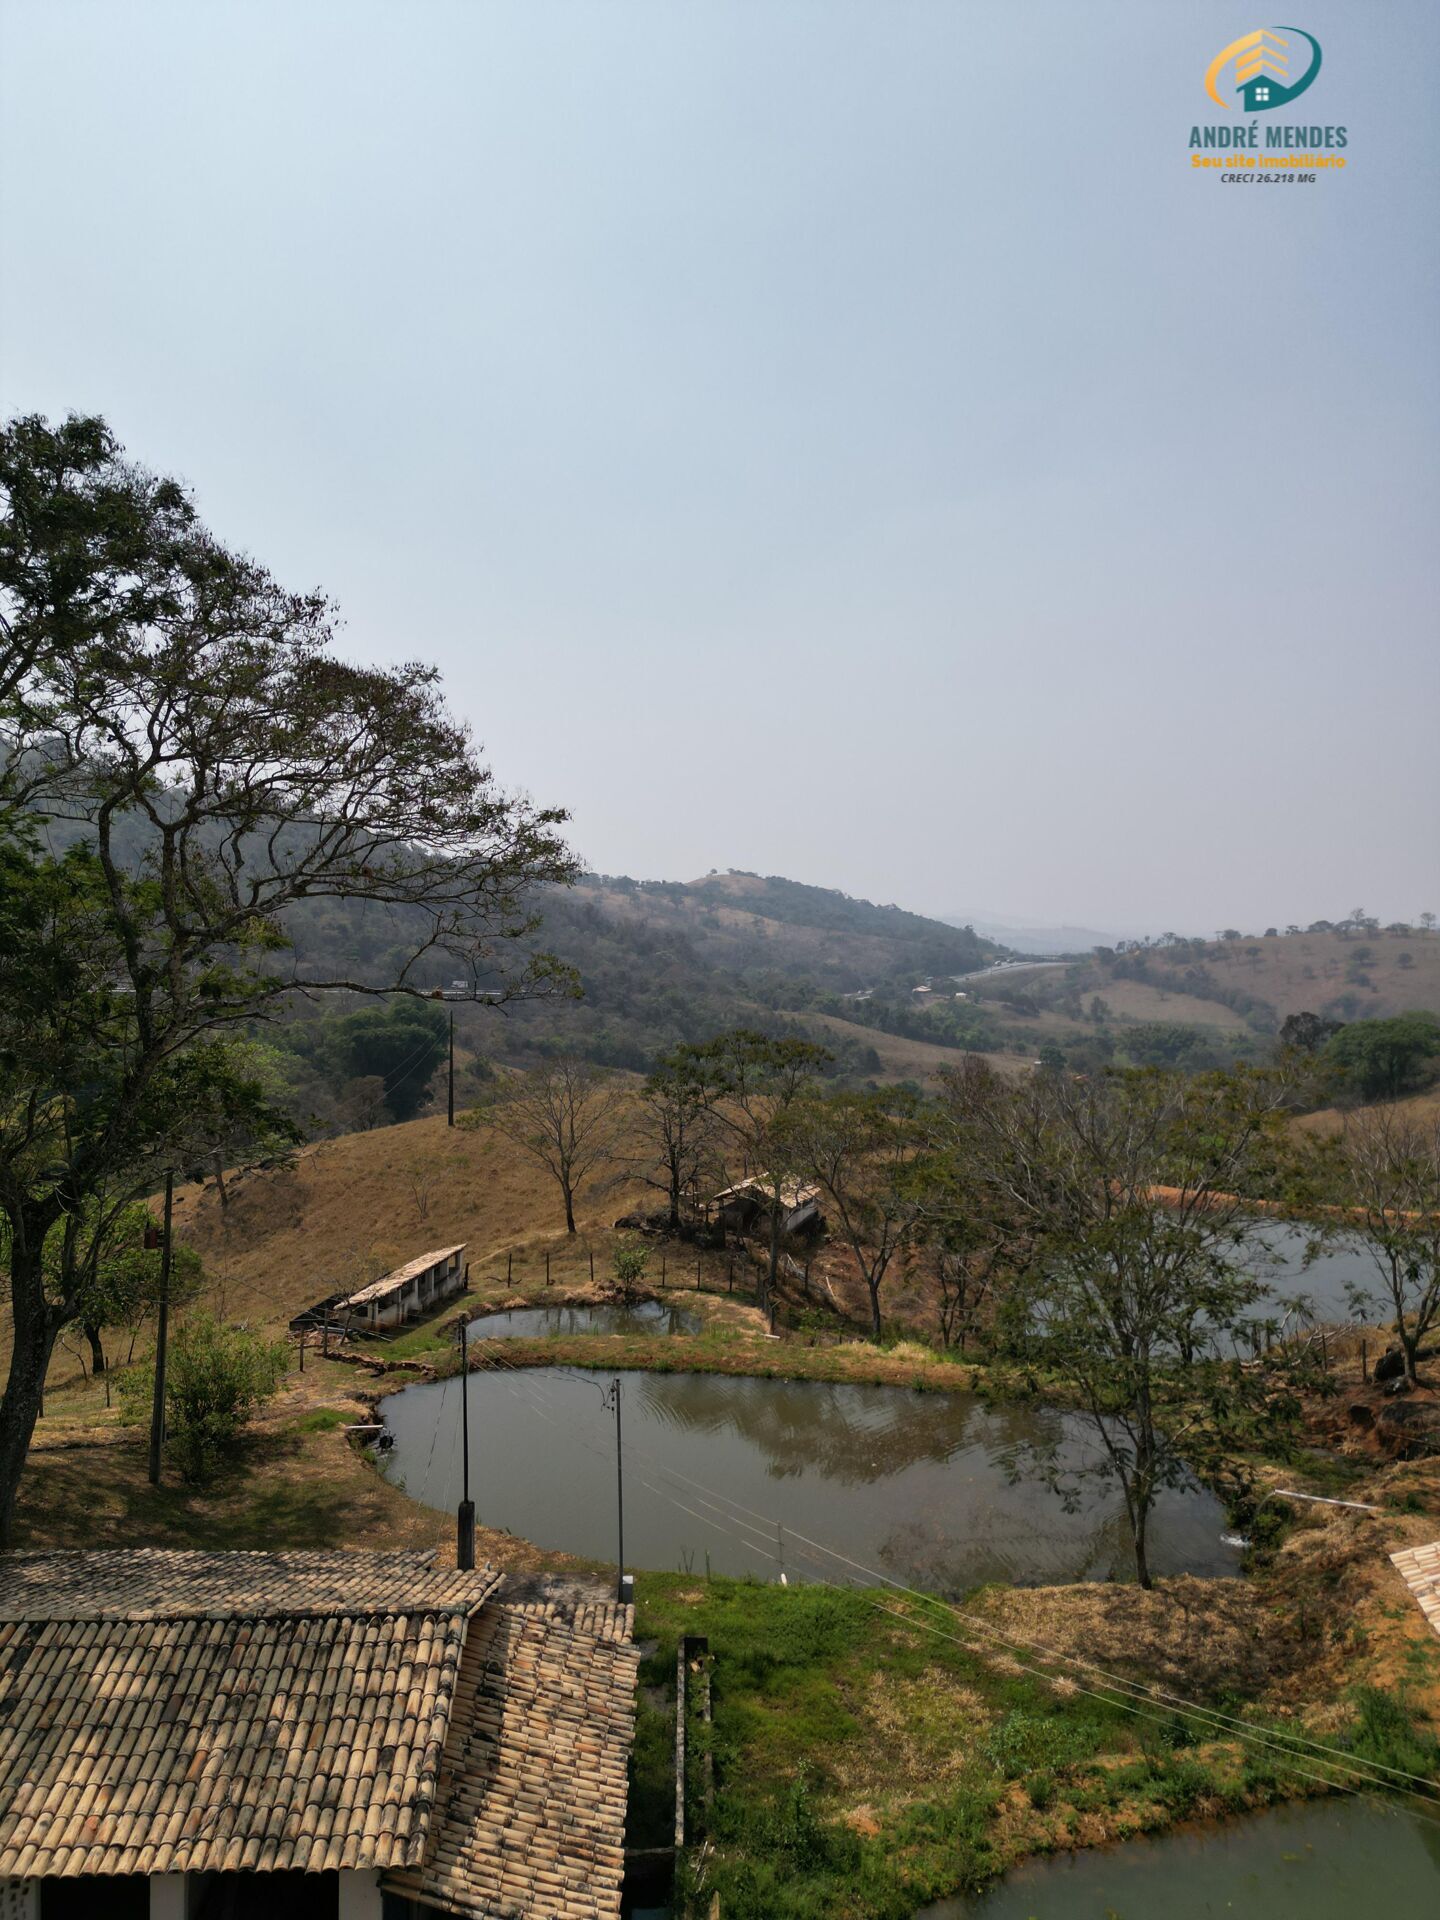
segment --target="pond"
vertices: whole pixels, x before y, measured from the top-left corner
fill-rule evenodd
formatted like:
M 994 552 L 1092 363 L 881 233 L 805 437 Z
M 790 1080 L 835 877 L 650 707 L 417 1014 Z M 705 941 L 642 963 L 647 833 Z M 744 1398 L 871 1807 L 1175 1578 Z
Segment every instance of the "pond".
M 665 1301 L 653 1300 L 628 1304 L 611 1303 L 589 1306 L 546 1305 L 487 1313 L 468 1322 L 468 1336 L 472 1340 L 534 1338 L 556 1335 L 641 1333 L 669 1335 L 698 1333 L 704 1326 L 703 1315 Z
M 1303 1229 L 1278 1223 L 1268 1223 L 1259 1229 L 1258 1237 L 1268 1246 L 1273 1263 L 1257 1271 L 1257 1275 L 1272 1289 L 1275 1310 L 1283 1312 L 1284 1304 L 1302 1296 L 1310 1301 L 1315 1319 L 1328 1323 L 1352 1321 L 1355 1317 L 1347 1292 L 1348 1286 L 1359 1286 L 1373 1294 L 1378 1290 L 1378 1276 L 1372 1261 L 1358 1248 L 1335 1246 L 1307 1267 L 1303 1259 L 1310 1237 Z M 1383 1307 L 1372 1310 L 1388 1320 Z
M 1197 1828 L 1032 1862 L 1012 1872 L 991 1894 L 973 1901 L 945 1901 L 924 1910 L 923 1920 L 1154 1920 L 1217 1920 L 1221 1916 L 1274 1920 L 1350 1920 L 1378 1904 L 1384 1912 L 1440 1912 L 1440 1825 L 1419 1814 L 1347 1796 L 1286 1806 L 1227 1825 Z
M 1026 1460 L 1026 1443 L 1051 1445 L 1071 1472 L 1095 1464 L 1099 1441 L 1076 1416 L 1034 1405 L 991 1407 L 972 1395 L 705 1374 L 622 1373 L 626 1560 L 633 1567 L 797 1579 L 885 1578 L 950 1594 L 987 1581 L 1038 1584 L 1132 1576 L 1133 1564 L 1122 1504 L 1113 1483 L 1086 1480 L 1072 1511 Z M 616 1550 L 615 1418 L 601 1402 L 612 1375 L 503 1366 L 470 1374 L 471 1485 L 479 1520 L 547 1547 L 612 1561 Z M 451 1512 L 461 1499 L 460 1378 L 405 1389 L 382 1404 L 395 1440 L 388 1467 L 412 1497 Z M 1152 1522 L 1151 1561 L 1156 1573 L 1235 1574 L 1240 1551 L 1224 1540 L 1224 1511 L 1211 1493 L 1194 1485 L 1161 1493 Z M 816 1543 L 839 1549 L 855 1566 L 816 1553 Z

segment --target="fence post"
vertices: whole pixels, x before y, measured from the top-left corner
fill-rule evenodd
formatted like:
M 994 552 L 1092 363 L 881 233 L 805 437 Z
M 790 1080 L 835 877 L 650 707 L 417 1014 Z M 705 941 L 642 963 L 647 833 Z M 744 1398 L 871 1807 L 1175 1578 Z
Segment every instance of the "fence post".
M 696 1288 L 697 1291 L 701 1289 L 702 1277 L 702 1258 L 701 1253 L 697 1249 Z
M 545 1254 L 545 1287 L 548 1289 L 551 1283 L 550 1264 L 550 1254 L 548 1249 Z
M 733 1293 L 733 1254 L 727 1258 L 727 1292 Z
M 1362 1336 L 1361 1347 L 1361 1362 L 1362 1382 L 1368 1382 L 1369 1377 L 1368 1368 L 1368 1343 Z

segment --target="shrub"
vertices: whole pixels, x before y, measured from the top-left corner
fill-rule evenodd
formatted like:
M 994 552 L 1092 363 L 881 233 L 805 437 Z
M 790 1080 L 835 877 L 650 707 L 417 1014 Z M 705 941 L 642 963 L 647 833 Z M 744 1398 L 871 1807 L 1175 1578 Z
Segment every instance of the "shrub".
M 1354 1697 L 1359 1716 L 1344 1740 L 1351 1752 L 1382 1767 L 1427 1778 L 1440 1772 L 1440 1742 L 1428 1729 L 1418 1723 L 1413 1711 L 1392 1695 L 1371 1687 L 1360 1687 Z
M 1019 1779 L 1033 1772 L 1062 1769 L 1092 1755 L 1098 1742 L 1095 1730 L 1081 1719 L 1047 1716 L 1016 1708 L 992 1728 L 982 1745 L 985 1758 L 1008 1779 Z
M 622 1245 L 616 1249 L 613 1258 L 613 1268 L 616 1281 L 623 1296 L 628 1299 L 642 1281 L 648 1262 L 648 1253 L 644 1248 L 633 1245 Z
M 167 1442 L 183 1479 L 193 1483 L 209 1479 L 226 1456 L 233 1452 L 244 1422 L 276 1392 L 287 1368 L 287 1351 L 283 1341 L 269 1341 L 243 1327 L 222 1323 L 208 1312 L 191 1315 L 177 1331 L 171 1345 L 166 1377 Z M 135 1418 L 134 1400 L 140 1397 L 148 1410 L 153 1372 L 147 1376 L 127 1374 L 123 1387 L 127 1417 Z

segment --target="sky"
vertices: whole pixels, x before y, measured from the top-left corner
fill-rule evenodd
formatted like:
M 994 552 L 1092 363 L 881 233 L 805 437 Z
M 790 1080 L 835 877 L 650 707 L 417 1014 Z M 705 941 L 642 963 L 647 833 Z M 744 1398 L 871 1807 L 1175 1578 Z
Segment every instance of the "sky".
M 1440 908 L 1437 153 L 1440 13 L 1431 0 L 1306 0 L 1302 23 L 1323 45 L 1321 76 L 1280 118 L 1347 128 L 1346 167 L 1304 182 L 1233 185 L 1190 165 L 1190 127 L 1241 120 L 1204 96 L 1209 61 L 1262 19 L 1212 0 L 683 0 L 285 0 L 4 0 L 0 8 L 0 412 L 103 412 L 134 457 L 186 481 L 211 527 L 295 588 L 323 587 L 342 608 L 341 650 L 363 660 L 433 659 L 503 782 L 571 811 L 576 851 L 597 871 L 674 879 L 739 866 L 915 908 L 1138 931 L 1279 925 L 1366 908 L 1387 920 Z

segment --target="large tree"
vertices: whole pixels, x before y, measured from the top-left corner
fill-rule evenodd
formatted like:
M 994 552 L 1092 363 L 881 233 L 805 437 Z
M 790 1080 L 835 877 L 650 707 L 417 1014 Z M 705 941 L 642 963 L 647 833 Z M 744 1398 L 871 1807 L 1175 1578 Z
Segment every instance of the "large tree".
M 699 1182 L 715 1160 L 718 1128 L 706 1079 L 692 1048 L 682 1047 L 660 1060 L 645 1082 L 637 1104 L 638 1131 L 643 1155 L 640 1171 L 645 1182 L 665 1195 L 668 1226 L 673 1233 L 681 1227 L 683 1202 L 694 1199 Z
M 580 1190 L 593 1173 L 614 1155 L 619 1108 L 624 1098 L 623 1082 L 583 1061 L 563 1055 L 498 1084 L 486 1101 L 465 1117 L 465 1125 L 478 1128 L 494 1126 L 549 1173 L 559 1189 L 563 1203 L 567 1235 L 576 1234 L 575 1204 Z
M 784 1120 L 790 1108 L 812 1090 L 818 1075 L 834 1058 L 825 1047 L 792 1036 L 774 1037 L 752 1029 L 733 1029 L 700 1046 L 680 1049 L 688 1067 L 704 1086 L 712 1114 L 739 1161 L 738 1173 L 757 1181 L 768 1195 L 768 1257 L 762 1304 L 768 1308 L 775 1299 L 785 1192 L 798 1172 L 798 1157 L 788 1136 Z
M 1370 1260 L 1378 1286 L 1351 1286 L 1352 1305 L 1361 1313 L 1373 1312 L 1377 1305 L 1392 1317 L 1407 1380 L 1414 1386 L 1424 1341 L 1440 1321 L 1440 1121 L 1420 1118 L 1392 1106 L 1348 1116 L 1341 1136 L 1328 1150 L 1336 1172 L 1335 1191 L 1341 1205 L 1323 1234 L 1353 1246 Z
M 187 1117 L 208 1100 L 270 1112 L 257 1082 L 225 1059 L 223 1036 L 278 1009 L 290 994 L 433 993 L 439 970 L 502 993 L 539 990 L 555 973 L 543 958 L 507 963 L 532 931 L 535 884 L 574 878 L 558 813 L 503 793 L 447 710 L 430 667 L 359 668 L 330 652 L 332 613 L 320 595 L 291 593 L 206 531 L 184 489 L 127 461 L 102 421 L 23 419 L 0 431 L 0 849 L 5 865 L 0 935 L 0 1208 L 7 1219 L 14 1340 L 0 1416 L 0 1541 L 6 1540 L 54 1337 L 80 1310 L 79 1291 L 47 1294 L 43 1250 L 56 1221 L 132 1200 L 192 1149 Z M 389 979 L 352 979 L 298 962 L 287 940 L 287 913 L 300 902 L 372 901 L 392 915 L 405 951 Z
M 1098 1439 L 1093 1469 L 1121 1487 L 1140 1584 L 1150 1586 L 1149 1525 L 1159 1492 L 1184 1482 L 1192 1470 L 1224 1461 L 1241 1412 L 1259 1412 L 1263 1388 L 1233 1357 L 1262 1310 L 1264 1249 L 1245 1195 L 1273 1182 L 1280 1157 L 1287 1090 L 1278 1076 L 1244 1072 L 1194 1076 L 1140 1069 L 1088 1079 L 1043 1073 L 1009 1086 L 976 1062 L 943 1077 L 950 1150 L 991 1187 L 1028 1243 L 1031 1350 L 1064 1383 Z M 1065 1479 L 1056 1456 L 1044 1464 L 1060 1484 Z
M 919 1098 L 903 1090 L 866 1092 L 841 1089 L 812 1095 L 794 1102 L 777 1125 L 788 1147 L 787 1156 L 823 1193 L 834 1233 L 844 1240 L 867 1289 L 873 1338 L 880 1340 L 883 1331 L 881 1297 L 886 1278 L 909 1256 L 926 1227 L 933 1209 L 932 1186 L 925 1151 L 931 1134 Z
M 1426 1011 L 1412 1011 L 1389 1018 L 1357 1021 L 1335 1033 L 1325 1048 L 1325 1060 L 1361 1098 L 1368 1101 L 1393 1100 L 1425 1084 L 1433 1076 L 1440 1057 L 1440 1019 Z

